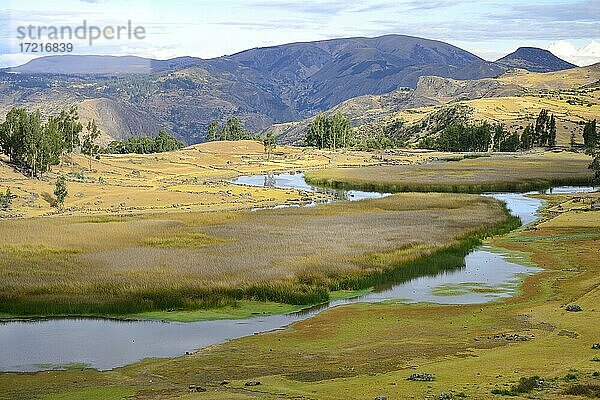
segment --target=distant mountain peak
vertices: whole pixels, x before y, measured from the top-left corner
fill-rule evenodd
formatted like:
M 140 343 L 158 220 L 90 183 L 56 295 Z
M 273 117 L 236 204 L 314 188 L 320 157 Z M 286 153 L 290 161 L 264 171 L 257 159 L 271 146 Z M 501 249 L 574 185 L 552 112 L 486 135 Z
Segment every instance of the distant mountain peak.
M 518 68 L 527 70 L 533 72 L 549 72 L 563 70 L 577 67 L 577 66 L 558 57 L 549 51 L 544 49 L 533 47 L 519 47 L 517 50 L 497 60 L 496 63 L 503 65 L 509 68 Z

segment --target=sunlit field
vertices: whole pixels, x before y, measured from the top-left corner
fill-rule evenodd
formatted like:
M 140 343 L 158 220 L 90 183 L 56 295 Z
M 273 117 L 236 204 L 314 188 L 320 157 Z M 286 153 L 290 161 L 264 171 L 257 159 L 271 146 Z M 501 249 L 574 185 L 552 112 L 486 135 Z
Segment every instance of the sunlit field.
M 238 175 L 257 174 L 272 172 L 290 172 L 324 167 L 378 165 L 383 162 L 410 163 L 445 156 L 441 153 L 422 151 L 386 155 L 384 160 L 377 154 L 364 152 L 319 150 L 284 146 L 278 146 L 271 156 L 266 155 L 262 144 L 256 141 L 237 141 L 233 142 L 213 142 L 192 146 L 178 151 L 155 154 L 137 155 L 102 155 L 100 160 L 93 160 L 89 171 L 89 160 L 84 156 L 77 154 L 65 159 L 62 165 L 55 168 L 40 179 L 30 179 L 4 162 L 0 162 L 0 191 L 4 192 L 8 187 L 16 197 L 9 212 L 0 211 L 0 217 L 22 217 L 54 215 L 59 213 L 68 215 L 164 213 L 170 211 L 210 211 L 247 209 L 285 204 L 305 204 L 324 197 L 317 194 L 269 188 L 246 187 L 230 184 L 230 180 Z M 53 208 L 55 180 L 60 174 L 67 178 L 68 194 L 63 211 Z
M 8 220 L 1 223 L 0 311 L 11 314 L 82 314 L 93 313 L 118 314 L 175 308 L 192 309 L 228 305 L 237 300 L 247 299 L 266 300 L 295 304 L 311 304 L 327 300 L 329 290 L 360 289 L 391 277 L 384 275 L 397 268 L 452 245 L 473 246 L 461 242 L 467 233 L 492 229 L 507 217 L 500 202 L 474 195 L 402 194 L 381 199 L 357 202 L 328 204 L 312 207 L 229 213 L 174 213 L 141 217 L 58 217 Z
M 600 357 L 591 345 L 597 341 L 600 266 L 597 255 L 600 211 L 589 211 L 589 202 L 599 198 L 597 194 L 589 194 L 587 207 L 573 201 L 574 195 L 554 196 L 542 222 L 533 229 L 521 230 L 493 240 L 493 244 L 511 249 L 547 271 L 526 278 L 519 294 L 512 298 L 484 305 L 382 304 L 360 304 L 335 308 L 284 330 L 240 339 L 199 351 L 195 354 L 168 360 L 150 360 L 105 373 L 76 368 L 65 372 L 55 371 L 36 374 L 0 374 L 0 398 L 26 398 L 45 395 L 49 398 L 119 398 L 130 395 L 145 399 L 169 398 L 178 399 L 248 399 L 262 397 L 333 399 L 389 397 L 401 399 L 408 398 L 436 397 L 443 393 L 453 393 L 455 398 L 496 399 L 501 397 L 491 391 L 511 393 L 521 378 L 538 376 L 547 384 L 525 395 L 538 399 L 582 399 L 569 393 L 594 393 L 599 384 L 597 374 Z M 413 382 L 406 379 L 414 372 L 432 373 L 435 379 L 430 382 Z M 565 312 L 566 304 L 579 304 L 584 311 L 577 313 Z M 189 393 L 189 384 L 200 385 L 208 390 L 203 393 Z M 250 380 L 261 381 L 258 387 L 243 386 Z M 509 341 L 510 337 L 526 338 Z
M 560 153 L 526 154 L 522 155 L 496 155 L 489 157 L 469 158 L 454 162 L 436 163 L 429 163 L 421 165 L 375 166 L 363 168 L 333 168 L 307 172 L 307 180 L 312 183 L 329 185 L 340 188 L 362 188 L 368 190 L 399 192 L 430 192 L 462 192 L 475 193 L 499 191 L 514 191 L 521 192 L 561 185 L 589 185 L 594 174 L 587 168 L 592 158 L 583 154 L 564 152 Z

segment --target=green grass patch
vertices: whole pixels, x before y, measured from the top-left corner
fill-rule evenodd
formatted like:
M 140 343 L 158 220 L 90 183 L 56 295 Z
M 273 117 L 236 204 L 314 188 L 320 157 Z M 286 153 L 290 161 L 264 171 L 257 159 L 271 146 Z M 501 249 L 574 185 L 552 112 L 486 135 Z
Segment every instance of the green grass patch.
M 507 288 L 499 286 L 500 287 L 491 287 L 486 285 L 482 283 L 472 282 L 463 282 L 465 283 L 453 284 L 447 284 L 439 285 L 431 289 L 431 294 L 438 296 L 457 296 L 464 295 L 470 293 L 495 294 L 504 293 Z
M 119 386 L 117 387 L 96 387 L 74 390 L 67 392 L 55 394 L 49 394 L 40 398 L 43 400 L 79 400 L 83 399 L 90 400 L 119 400 L 126 399 L 136 394 L 137 390 L 136 388 L 130 387 Z
M 128 315 L 124 316 L 129 318 L 181 322 L 192 322 L 208 320 L 235 319 L 242 319 L 259 316 L 293 313 L 306 307 L 302 305 L 295 305 L 271 302 L 262 302 L 246 300 L 236 301 L 234 305 L 208 309 L 194 310 L 154 311 Z

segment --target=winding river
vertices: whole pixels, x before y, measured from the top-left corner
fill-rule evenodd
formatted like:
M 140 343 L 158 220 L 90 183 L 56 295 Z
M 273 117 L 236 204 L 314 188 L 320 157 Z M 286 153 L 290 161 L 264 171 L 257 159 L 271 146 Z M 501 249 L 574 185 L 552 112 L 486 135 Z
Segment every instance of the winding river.
M 294 322 L 309 318 L 327 309 L 349 303 L 393 301 L 400 302 L 430 302 L 446 304 L 461 304 L 484 303 L 513 295 L 524 276 L 536 273 L 541 269 L 519 264 L 513 255 L 509 262 L 509 256 L 498 249 L 482 246 L 465 256 L 464 268 L 453 269 L 429 276 L 423 276 L 374 291 L 356 298 L 332 301 L 294 314 L 265 316 L 236 320 L 221 320 L 186 323 L 150 321 L 126 321 L 86 318 L 63 318 L 0 322 L 0 371 L 33 371 L 64 368 L 70 365 L 83 365 L 101 370 L 106 370 L 132 363 L 148 357 L 174 357 L 205 347 L 233 339 L 282 328 Z M 289 174 L 244 176 L 238 178 L 233 182 L 239 184 L 288 188 L 326 193 L 335 199 L 360 200 L 383 197 L 390 194 L 384 193 L 356 191 L 342 191 L 313 187 L 307 184 L 302 173 Z M 537 213 L 543 204 L 541 200 L 528 197 L 523 193 L 486 194 L 505 202 L 512 213 L 520 217 L 525 225 L 538 219 Z M 546 193 L 566 193 L 589 192 L 595 189 L 587 187 L 561 187 L 551 189 Z

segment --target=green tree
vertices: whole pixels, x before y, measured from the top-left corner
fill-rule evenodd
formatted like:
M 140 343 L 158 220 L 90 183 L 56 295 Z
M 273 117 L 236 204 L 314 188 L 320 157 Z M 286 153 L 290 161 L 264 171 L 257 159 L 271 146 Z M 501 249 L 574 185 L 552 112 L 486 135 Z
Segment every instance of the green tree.
M 541 109 L 539 114 L 535 122 L 535 127 L 533 133 L 533 140 L 534 144 L 541 146 L 545 146 L 548 141 L 548 128 L 549 120 L 548 111 L 545 109 Z
M 10 161 L 18 163 L 22 161 L 24 157 L 24 152 L 25 148 L 24 143 L 24 131 L 28 118 L 27 112 L 22 108 L 12 108 L 7 114 L 4 122 L 0 126 L 0 147 L 3 153 L 7 155 Z
M 594 173 L 594 180 L 593 180 L 595 184 L 600 184 L 600 152 L 596 152 L 593 159 L 592 163 L 589 165 L 589 169 L 591 169 Z
M 352 139 L 352 133 L 349 120 L 339 112 L 332 115 L 318 114 L 310 124 L 305 134 L 304 143 L 308 146 L 313 146 L 321 149 L 326 148 L 334 149 L 342 147 L 342 148 L 350 146 Z
M 502 142 L 499 150 L 502 152 L 515 152 L 519 150 L 520 144 L 520 139 L 518 133 L 514 133 L 510 135 Z
M 520 146 L 521 150 L 528 150 L 532 148 L 534 144 L 534 130 L 532 125 L 531 124 L 526 126 L 522 135 L 521 134 Z
M 99 146 L 96 141 L 100 135 L 100 132 L 94 119 L 88 123 L 86 131 L 84 135 L 83 140 L 81 147 L 81 151 L 84 155 L 88 156 L 89 162 L 89 169 L 91 172 L 92 166 L 92 159 L 98 155 L 99 151 Z
M 247 136 L 246 132 L 245 132 L 240 120 L 236 116 L 232 116 L 227 120 L 225 124 L 221 130 L 220 136 L 220 140 L 238 140 L 246 138 Z
M 557 133 L 556 122 L 554 115 L 553 113 L 549 119 L 547 132 L 548 142 L 548 146 L 551 147 L 556 147 L 556 137 Z
M 275 137 L 274 133 L 272 131 L 268 131 L 263 139 L 264 152 L 267 154 L 267 159 L 270 159 L 271 154 L 275 147 L 276 146 Z
M 585 147 L 589 150 L 594 150 L 598 144 L 598 135 L 596 129 L 596 119 L 586 122 L 584 126 L 583 133 L 583 138 Z
M 507 133 L 504 129 L 504 125 L 502 124 L 498 124 L 494 126 L 493 145 L 493 150 L 496 151 L 501 151 L 500 149 L 503 142 L 505 141 Z
M 176 138 L 165 131 L 164 130 L 160 130 L 154 140 L 153 152 L 155 153 L 172 151 L 180 149 L 184 147 L 184 144 L 176 139 Z
M 58 130 L 61 134 L 63 143 L 63 153 L 72 153 L 78 145 L 80 147 L 80 135 L 83 130 L 83 126 L 79 120 L 78 112 L 76 107 L 74 105 L 67 110 L 61 111 L 57 118 Z
M 219 139 L 218 135 L 219 127 L 219 122 L 216 120 L 214 120 L 209 124 L 207 136 L 207 141 L 214 141 Z
M 54 193 L 56 197 L 55 203 L 54 203 L 56 207 L 62 207 L 64 204 L 65 198 L 66 198 L 68 194 L 67 185 L 65 177 L 61 175 L 57 179 L 55 188 Z

